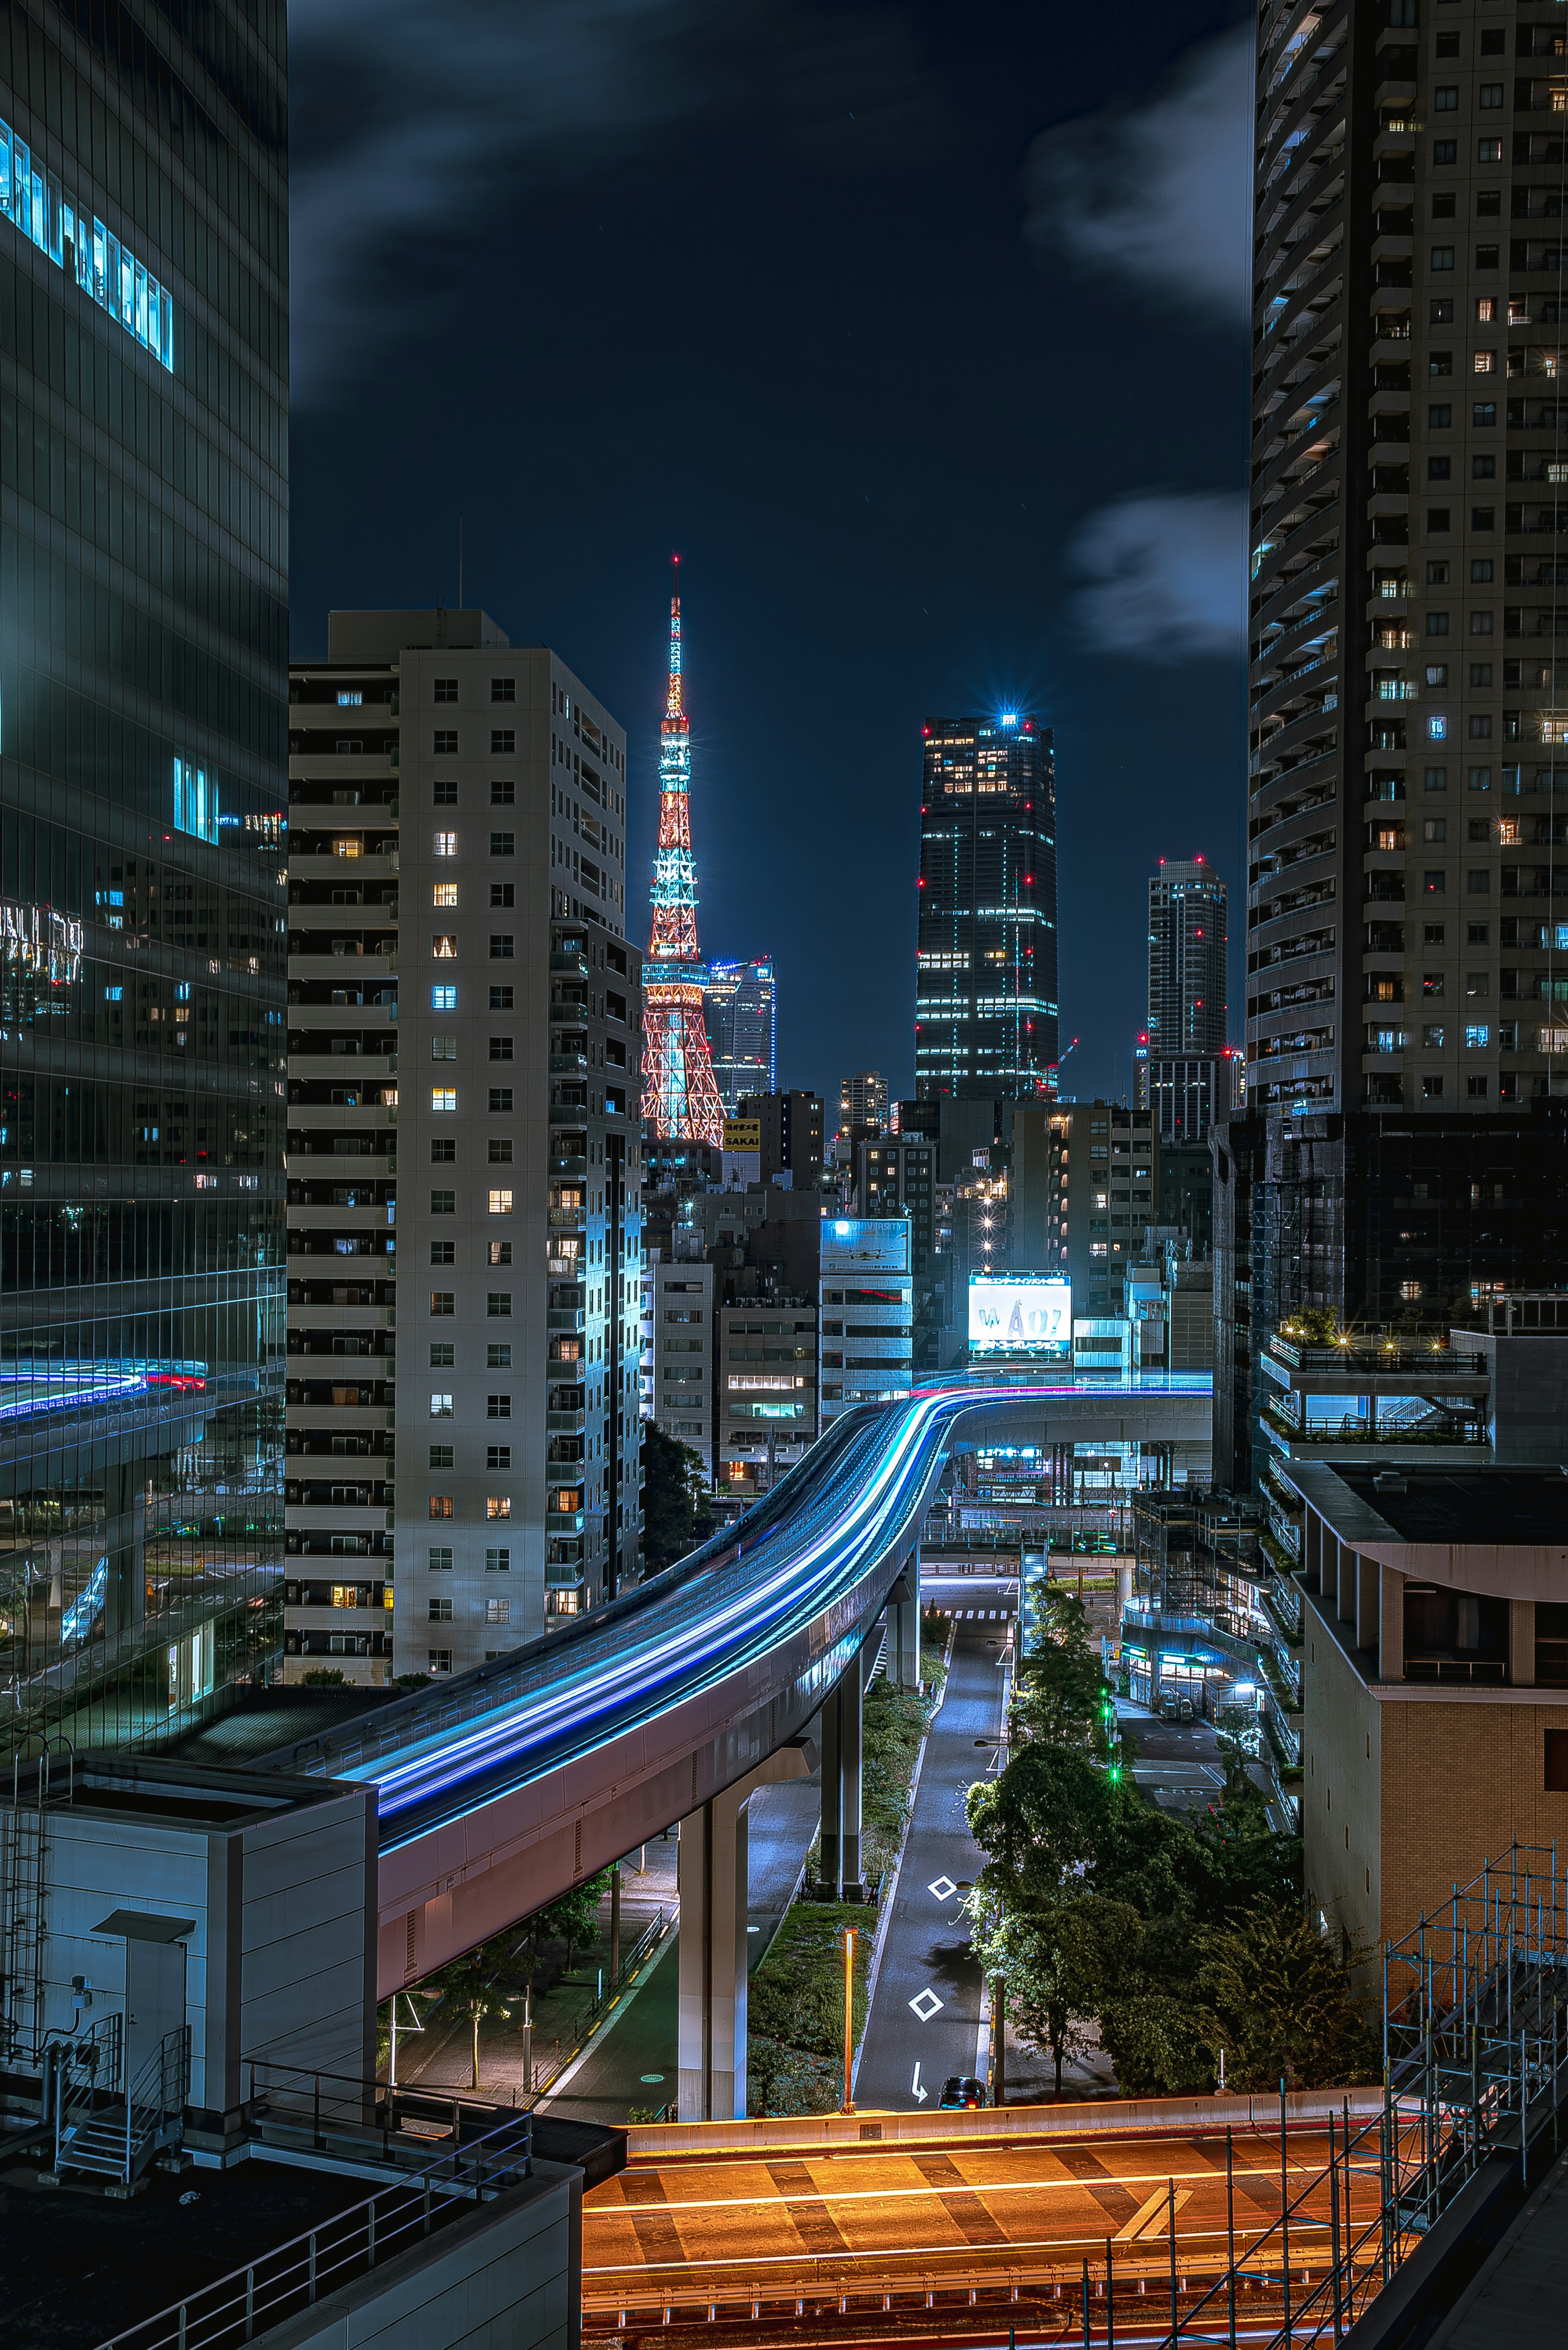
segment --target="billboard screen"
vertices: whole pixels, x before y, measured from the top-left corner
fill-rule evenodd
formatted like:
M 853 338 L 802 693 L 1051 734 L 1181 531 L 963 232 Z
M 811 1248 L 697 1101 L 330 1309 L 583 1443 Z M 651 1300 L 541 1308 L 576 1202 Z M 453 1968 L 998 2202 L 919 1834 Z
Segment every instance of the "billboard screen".
M 823 1276 L 864 1273 L 908 1274 L 909 1270 L 910 1224 L 902 1217 L 826 1220 L 821 1223 L 820 1268 Z
M 1070 1282 L 1065 1276 L 1021 1274 L 971 1274 L 969 1295 L 969 1350 L 971 1357 L 1002 1354 L 1070 1354 L 1072 1331 Z

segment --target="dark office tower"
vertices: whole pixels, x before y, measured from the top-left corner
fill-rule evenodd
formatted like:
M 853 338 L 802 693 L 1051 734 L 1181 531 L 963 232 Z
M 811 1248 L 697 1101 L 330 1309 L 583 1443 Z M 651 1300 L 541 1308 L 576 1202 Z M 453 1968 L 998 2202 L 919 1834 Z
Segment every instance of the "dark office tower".
M 1027 1098 L 1053 1088 L 1057 1057 L 1056 865 L 1053 735 L 1036 716 L 1007 712 L 989 719 L 929 719 L 924 731 L 915 1066 L 917 1097 Z
M 1148 884 L 1148 955 L 1147 1029 L 1151 1055 L 1158 1057 L 1212 1058 L 1227 1042 L 1227 893 L 1225 886 L 1200 857 L 1191 860 L 1163 860 Z
M 1136 1105 L 1152 1110 L 1164 1144 L 1206 1145 L 1214 1113 L 1226 1114 L 1231 1107 L 1231 1065 L 1227 1053 L 1227 890 L 1202 857 L 1189 860 L 1163 860 L 1148 884 L 1148 970 L 1147 1026 L 1134 1055 Z
M 266 1677 L 281 1644 L 279 1409 L 283 1371 L 284 908 L 282 865 L 286 728 L 286 101 L 282 0 L 209 0 L 200 10 L 13 8 L 0 41 L 0 468 L 6 501 L 0 568 L 0 1612 L 6 1738 L 122 1745 L 167 1738 L 220 1702 L 227 1685 Z
M 1542 1286 L 1568 1278 L 1568 1221 L 1560 1205 L 1568 1137 L 1567 923 L 1557 919 L 1555 850 L 1568 834 L 1568 730 L 1554 654 L 1568 574 L 1556 554 L 1563 428 L 1557 222 L 1565 182 L 1560 27 L 1497 22 L 1472 0 L 1358 0 L 1336 13 L 1296 1 L 1261 15 L 1257 92 L 1251 588 L 1251 702 L 1247 940 L 1247 1099 L 1258 1129 L 1231 1151 L 1230 1164 L 1259 1194 L 1236 1213 L 1251 1255 L 1243 1294 L 1262 1325 L 1314 1305 L 1357 1324 L 1429 1320 L 1436 1329 L 1478 1284 Z M 1217 1244 L 1231 1212 L 1216 1191 Z

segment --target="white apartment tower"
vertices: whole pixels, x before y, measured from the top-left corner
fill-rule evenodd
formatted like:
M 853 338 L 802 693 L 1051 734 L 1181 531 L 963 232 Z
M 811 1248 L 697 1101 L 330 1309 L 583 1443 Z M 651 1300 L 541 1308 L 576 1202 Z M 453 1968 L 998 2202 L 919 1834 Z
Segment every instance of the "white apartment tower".
M 379 1207 L 395 1254 L 402 1378 L 384 1382 L 380 1418 L 396 1440 L 389 1468 L 395 1670 L 447 1674 L 478 1665 L 610 1594 L 635 1575 L 640 1541 L 640 1455 L 636 1389 L 640 1261 L 639 1083 L 640 957 L 625 938 L 625 737 L 618 725 L 547 647 L 515 648 L 483 613 L 334 613 L 327 664 L 300 664 L 294 690 L 335 702 L 339 676 L 385 712 L 380 764 L 394 785 L 399 839 L 396 932 L 390 939 L 400 1177 Z M 318 1386 L 301 1449 L 337 1437 Z M 358 1207 L 342 1237 L 359 1241 Z

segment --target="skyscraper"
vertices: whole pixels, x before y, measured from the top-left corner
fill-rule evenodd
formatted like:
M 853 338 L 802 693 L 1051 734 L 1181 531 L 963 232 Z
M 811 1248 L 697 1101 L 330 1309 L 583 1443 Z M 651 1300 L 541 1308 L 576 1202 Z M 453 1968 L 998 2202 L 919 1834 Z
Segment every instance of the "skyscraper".
M 1200 856 L 1193 860 L 1164 860 L 1148 883 L 1148 953 L 1147 1029 L 1151 1053 L 1158 1056 L 1213 1057 L 1227 1042 L 1227 890 Z
M 702 975 L 698 958 L 695 867 L 691 845 L 690 806 L 691 760 L 690 723 L 684 710 L 678 558 L 671 600 L 669 679 L 659 757 L 660 814 L 652 893 L 653 916 L 644 996 L 644 1112 L 653 1137 L 722 1144 L 724 1112 L 714 1079 L 704 1015 Z
M 1147 1027 L 1135 1055 L 1135 1097 L 1138 1107 L 1155 1110 L 1157 1130 L 1164 1143 L 1206 1143 L 1216 1108 L 1222 1114 L 1231 1107 L 1231 1066 L 1227 1050 L 1227 890 L 1213 870 L 1201 857 L 1189 860 L 1163 860 L 1148 884 Z
M 702 984 L 704 1020 L 715 1082 L 726 1117 L 735 1117 L 742 1095 L 774 1091 L 776 1081 L 776 994 L 774 967 L 771 957 L 743 961 L 715 960 L 707 964 Z
M 1559 239 L 1543 225 L 1562 209 L 1563 77 L 1551 26 L 1494 25 L 1469 0 L 1450 0 L 1417 23 L 1413 0 L 1357 0 L 1333 19 L 1303 1 L 1260 18 L 1256 140 L 1247 1045 L 1249 1120 L 1217 1172 L 1216 1233 L 1245 1232 L 1246 1253 L 1217 1284 L 1217 1310 L 1271 1327 L 1298 1308 L 1320 1306 L 1350 1322 L 1444 1321 L 1476 1284 L 1542 1285 L 1568 1279 L 1568 1031 L 1559 1018 L 1568 929 L 1554 919 L 1555 851 L 1568 825 L 1567 723 L 1558 700 L 1560 438 Z
M 929 719 L 924 728 L 915 1066 L 917 1097 L 1027 1098 L 1050 1089 L 1057 1059 L 1057 970 L 1055 800 L 1052 732 L 1035 715 L 1007 712 L 992 718 Z
M 65 1737 L 77 1747 L 164 1739 L 215 1703 L 224 1682 L 268 1675 L 281 1646 L 280 1468 L 284 1284 L 284 764 L 286 740 L 287 194 L 284 11 L 214 0 L 195 16 L 13 12 L 0 58 L 0 298 L 6 374 L 1 461 L 7 504 L 0 597 L 0 1600 L 7 1742 Z

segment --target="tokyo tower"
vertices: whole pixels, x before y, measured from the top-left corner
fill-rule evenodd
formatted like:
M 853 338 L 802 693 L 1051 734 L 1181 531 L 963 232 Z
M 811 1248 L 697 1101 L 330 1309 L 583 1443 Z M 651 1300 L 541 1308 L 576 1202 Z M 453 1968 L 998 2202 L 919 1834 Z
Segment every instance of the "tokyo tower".
M 695 1140 L 719 1147 L 722 1142 L 723 1111 L 714 1077 L 703 1014 L 703 993 L 696 930 L 696 889 L 690 822 L 691 744 L 689 722 L 683 709 L 679 560 L 677 556 L 671 601 L 669 680 L 659 756 L 660 815 L 651 895 L 651 936 L 644 972 L 644 1118 L 659 1139 Z

